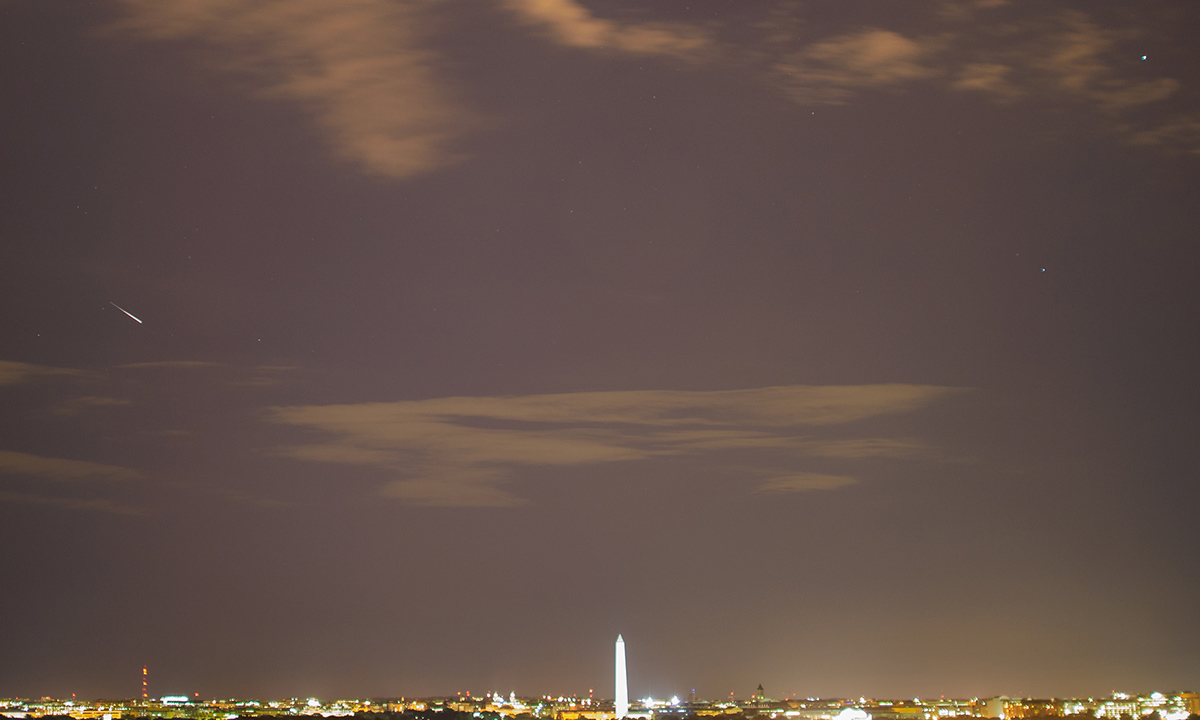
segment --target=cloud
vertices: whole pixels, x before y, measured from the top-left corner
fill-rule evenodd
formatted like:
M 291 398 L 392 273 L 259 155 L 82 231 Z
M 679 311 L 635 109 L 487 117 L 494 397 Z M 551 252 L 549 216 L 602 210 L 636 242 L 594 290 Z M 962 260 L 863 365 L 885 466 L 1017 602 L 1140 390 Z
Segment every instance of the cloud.
M 1034 4 L 1019 4 L 996 0 L 946 0 L 925 7 L 931 11 L 927 17 L 909 17 L 909 23 L 922 27 L 922 36 L 907 36 L 895 28 L 869 28 L 812 39 L 804 37 L 810 26 L 802 21 L 803 6 L 777 10 L 765 25 L 768 30 L 759 46 L 742 48 L 751 65 L 765 57 L 767 84 L 801 105 L 848 103 L 861 93 L 904 90 L 919 83 L 958 92 L 969 92 L 1007 104 L 1023 101 L 1058 106 L 1074 105 L 1093 114 L 1133 145 L 1157 145 L 1186 152 L 1200 152 L 1200 142 L 1192 122 L 1185 117 L 1152 117 L 1157 105 L 1181 95 L 1182 82 L 1158 73 L 1155 65 L 1140 62 L 1133 48 L 1141 46 L 1144 32 L 1134 25 L 1107 29 L 1087 13 Z
M 876 457 L 911 458 L 931 451 L 920 442 L 901 438 L 830 438 L 815 431 L 881 416 L 915 411 L 962 390 L 935 386 L 894 384 L 858 386 L 785 386 L 733 391 L 624 391 L 502 397 L 454 397 L 415 401 L 318 406 L 274 407 L 267 412 L 269 420 L 315 432 L 312 442 L 275 448 L 271 452 L 291 459 L 374 467 L 399 476 L 383 488 L 383 495 L 425 505 L 502 506 L 523 502 L 500 487 L 517 468 L 583 466 L 705 453 L 775 450 L 797 457 L 848 459 Z
M 416 505 L 456 507 L 512 507 L 527 504 L 526 500 L 516 497 L 498 485 L 506 479 L 506 474 L 502 470 L 467 466 L 456 466 L 451 463 L 439 468 L 431 468 L 420 477 L 392 481 L 385 484 L 381 490 L 382 496 Z
M 1127 142 L 1136 145 L 1157 145 L 1193 153 L 1200 151 L 1200 138 L 1185 118 L 1154 118 L 1153 106 L 1178 95 L 1182 84 L 1172 77 L 1153 77 L 1151 66 L 1141 63 L 1125 45 L 1141 37 L 1138 28 L 1107 29 L 1101 26 L 1083 12 L 1065 11 L 1039 16 L 1035 15 L 992 24 L 1004 30 L 988 33 L 966 27 L 957 41 L 958 55 L 968 59 L 956 72 L 951 87 L 956 90 L 980 92 L 1005 102 L 1021 99 L 1036 99 L 1053 104 L 1074 103 L 1092 108 L 1099 117 L 1106 119 Z M 1128 119 L 1136 113 L 1137 123 Z
M 857 90 L 886 87 L 933 76 L 937 71 L 923 64 L 923 59 L 932 49 L 919 42 L 889 30 L 872 29 L 816 42 L 781 59 L 775 66 L 776 75 L 782 82 L 785 92 L 793 99 L 802 103 L 838 104 L 844 102 Z
M 205 370 L 220 371 L 216 374 L 227 384 L 234 387 L 271 387 L 284 384 L 294 372 L 301 368 L 294 366 L 257 365 L 246 368 L 238 367 L 224 363 L 195 360 L 166 360 L 133 363 L 120 365 L 116 368 L 133 370 L 201 371 Z
M 947 2 L 936 13 L 942 24 L 929 24 L 930 34 L 914 39 L 885 28 L 873 28 L 818 40 L 780 52 L 772 70 L 777 87 L 799 103 L 843 103 L 859 91 L 896 88 L 918 80 L 948 81 L 950 89 L 988 93 L 1004 100 L 1032 96 L 1055 101 L 1070 99 L 1086 101 L 1104 113 L 1114 113 L 1160 101 L 1174 94 L 1181 85 L 1175 79 L 1142 77 L 1145 67 L 1131 68 L 1118 50 L 1119 42 L 1137 37 L 1135 29 L 1112 30 L 1101 27 L 1086 14 L 1075 11 L 1035 14 L 994 1 L 980 2 Z
M 471 124 L 448 95 L 437 70 L 441 58 L 420 43 L 424 3 L 383 0 L 175 0 L 121 0 L 130 15 L 119 27 L 156 39 L 200 40 L 214 50 L 221 69 L 253 78 L 263 95 L 300 102 L 323 132 L 335 155 L 357 164 L 369 173 L 400 179 L 429 172 L 459 159 L 449 146 Z
M 1143 81 L 1123 77 L 1116 69 L 1108 56 L 1124 33 L 1101 28 L 1081 13 L 1071 12 L 1065 14 L 1060 21 L 1061 28 L 1051 32 L 1047 44 L 1052 50 L 1044 56 L 1037 57 L 1032 64 L 1055 78 L 1055 89 L 1076 95 L 1093 102 L 1105 111 L 1117 111 L 1163 100 L 1173 94 L 1179 87 L 1178 81 L 1166 77 Z
M 861 93 L 901 90 L 920 83 L 1012 103 L 1018 100 L 1084 104 L 1116 125 L 1129 123 L 1118 116 L 1178 95 L 1182 84 L 1174 78 L 1147 76 L 1148 66 L 1131 65 L 1120 43 L 1137 36 L 1136 28 L 1106 29 L 1082 12 L 995 0 L 944 0 L 921 6 L 925 12 L 908 18 L 906 27 L 847 28 L 812 38 L 802 16 L 806 5 L 773 4 L 768 19 L 758 23 L 759 41 L 749 41 L 730 25 L 622 20 L 599 17 L 578 0 L 497 0 L 523 24 L 540 29 L 550 41 L 563 46 L 623 55 L 674 57 L 699 63 L 724 57 L 723 66 L 751 73 L 799 104 L 845 104 Z M 449 62 L 433 47 L 432 16 L 437 0 L 171 0 L 120 0 L 129 17 L 116 27 L 156 40 L 196 41 L 208 50 L 213 66 L 247 79 L 260 96 L 299 103 L 319 129 L 334 154 L 373 175 L 408 179 L 460 161 L 457 140 L 482 125 L 454 96 L 443 73 Z M 1123 135 L 1136 144 L 1177 146 L 1191 131 L 1146 121 Z M 265 376 L 249 382 L 266 385 L 275 382 Z M 717 41 L 718 32 L 740 40 Z M 920 23 L 921 35 L 910 32 Z
M 942 17 L 958 20 L 971 18 L 978 10 L 988 10 L 1008 5 L 1010 0 L 943 0 L 938 12 Z
M 1168 118 L 1157 125 L 1141 128 L 1130 125 L 1123 125 L 1119 129 L 1125 133 L 1132 144 L 1139 145 L 1154 145 L 1192 154 L 1200 154 L 1200 112 L 1187 115 L 1177 115 Z
M 817 457 L 849 459 L 875 457 L 906 458 L 914 458 L 926 453 L 928 449 L 922 442 L 911 439 L 871 438 L 860 438 L 844 440 L 813 440 L 803 441 L 798 447 L 804 451 L 806 455 Z
M 139 472 L 129 468 L 84 461 L 45 457 L 21 452 L 0 450 L 0 475 L 18 475 L 38 477 L 53 480 L 82 480 L 95 479 L 121 481 L 133 479 L 140 476 Z
M 1021 96 L 1055 102 L 1072 101 L 1088 103 L 1105 115 L 1114 115 L 1163 100 L 1175 94 L 1181 85 L 1177 80 L 1165 77 L 1145 77 L 1146 66 L 1136 64 L 1129 52 L 1121 49 L 1120 43 L 1138 38 L 1137 29 L 1112 30 L 1100 26 L 1084 13 L 1075 10 L 1040 14 L 1023 14 L 1001 18 L 976 19 L 974 23 L 954 24 L 953 39 L 944 61 L 951 76 L 952 89 L 988 93 L 1006 101 Z
M 70 402 L 77 405 L 95 407 L 122 406 L 127 406 L 132 404 L 132 400 L 125 398 L 118 398 L 103 396 L 83 396 L 72 398 Z
M 92 462 L 40 456 L 21 452 L 0 450 L 0 477 L 13 476 L 26 476 L 59 482 L 72 481 L 127 481 L 141 477 L 141 472 L 128 468 Z M 38 494 L 0 490 L 0 502 L 33 505 L 56 506 L 74 510 L 94 511 L 126 515 L 142 515 L 146 513 L 141 509 L 123 505 L 104 498 L 49 496 Z
M 139 431 L 138 434 L 150 436 L 176 438 L 190 437 L 194 436 L 194 432 L 189 430 L 175 429 L 156 429 Z
M 223 489 L 217 489 L 212 491 L 217 496 L 235 505 L 252 508 L 277 509 L 288 507 L 287 503 L 271 498 L 263 497 L 235 490 Z
M 989 93 L 1004 99 L 1013 99 L 1022 93 L 1010 80 L 1012 66 L 996 63 L 967 63 L 958 72 L 952 84 L 953 89 Z
M 0 386 L 24 383 L 45 377 L 66 376 L 82 376 L 88 374 L 82 371 L 70 369 L 36 365 L 18 362 L 0 360 Z
M 74 510 L 101 512 L 131 516 L 141 516 L 147 513 L 142 509 L 124 505 L 104 499 L 97 499 L 54 497 L 23 493 L 0 491 L 0 502 L 30 505 L 56 506 Z
M 806 492 L 818 490 L 831 490 L 855 484 L 859 482 L 853 477 L 847 476 L 810 473 L 793 473 L 788 475 L 770 478 L 758 486 L 758 491 L 783 493 Z
M 607 49 L 636 54 L 657 55 L 668 55 L 686 59 L 700 59 L 704 51 L 712 48 L 712 40 L 700 28 L 681 24 L 659 23 L 624 24 L 596 17 L 586 8 L 574 0 L 505 0 L 505 4 L 526 23 L 543 27 L 554 41 L 565 46 L 594 49 Z
M 76 415 L 87 409 L 107 407 L 125 407 L 133 405 L 133 401 L 127 398 L 120 398 L 104 396 L 81 396 L 69 398 L 49 408 L 46 412 L 51 415 Z
M 161 368 L 172 369 L 199 369 L 221 367 L 222 364 L 213 362 L 205 361 L 173 360 L 175 361 L 163 361 L 143 362 L 126 364 L 118 366 L 119 368 L 134 369 L 144 369 L 148 368 L 155 369 Z

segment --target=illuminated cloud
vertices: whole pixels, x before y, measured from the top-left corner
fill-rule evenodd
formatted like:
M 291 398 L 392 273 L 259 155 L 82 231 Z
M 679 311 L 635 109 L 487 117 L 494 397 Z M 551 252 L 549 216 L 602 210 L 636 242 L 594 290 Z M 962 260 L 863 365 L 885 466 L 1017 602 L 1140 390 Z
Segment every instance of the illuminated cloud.
M 157 429 L 141 431 L 137 434 L 157 437 L 176 438 L 190 437 L 194 436 L 194 432 L 188 430 L 174 429 Z
M 924 57 L 931 51 L 919 42 L 888 30 L 872 29 L 861 32 L 835 37 L 814 43 L 781 59 L 774 69 L 789 97 L 804 104 L 814 103 L 837 104 L 844 102 L 857 90 L 886 87 L 929 77 L 937 71 L 923 64 Z
M 254 78 L 263 95 L 299 102 L 322 130 L 335 153 L 375 175 L 402 178 L 429 172 L 457 159 L 449 146 L 467 125 L 437 77 L 438 56 L 419 43 L 422 10 L 427 3 L 408 3 L 383 0 L 197 0 L 121 0 L 130 14 L 123 27 L 155 39 L 201 40 L 217 52 L 214 62 L 224 70 Z
M 1027 101 L 1088 107 L 1132 144 L 1157 145 L 1187 152 L 1200 152 L 1200 137 L 1187 117 L 1153 118 L 1154 105 L 1177 95 L 1183 86 L 1177 79 L 1159 76 L 1127 48 L 1140 36 L 1137 27 L 1114 29 L 1103 27 L 1086 13 L 996 0 L 949 0 L 933 6 L 925 36 L 907 37 L 894 29 L 874 28 L 801 41 L 805 27 L 799 15 L 777 12 L 766 25 L 770 29 L 761 48 L 747 48 L 749 57 L 767 57 L 769 85 L 801 105 L 849 103 L 859 93 L 902 90 L 918 82 L 955 91 L 972 93 L 1004 103 Z M 1129 119 L 1138 110 L 1137 123 Z
M 283 384 L 291 373 L 299 368 L 292 366 L 280 366 L 262 365 L 243 368 L 223 363 L 194 360 L 165 360 L 134 363 L 119 365 L 117 369 L 132 370 L 197 371 L 214 371 L 211 375 L 223 379 L 228 385 L 236 387 L 271 387 Z
M 574 0 L 505 0 L 505 5 L 515 12 L 525 23 L 545 28 L 552 39 L 562 45 L 581 48 L 615 50 L 634 54 L 667 55 L 690 59 L 699 59 L 701 53 L 712 46 L 710 38 L 698 28 L 679 24 L 657 23 L 623 24 L 595 17 L 588 9 Z
M 1159 102 L 1175 94 L 1181 86 L 1177 80 L 1165 77 L 1147 77 L 1147 66 L 1139 64 L 1120 44 L 1138 37 L 1135 29 L 1112 30 L 1102 27 L 1082 12 L 1069 11 L 1042 15 L 1012 17 L 987 23 L 981 17 L 976 25 L 964 24 L 957 26 L 953 50 L 946 63 L 962 62 L 953 74 L 952 89 L 989 93 L 1004 101 L 1021 96 L 1056 102 L 1073 101 L 1089 104 L 1104 115 L 1117 116 L 1126 111 Z
M 498 485 L 504 482 L 508 473 L 498 469 L 464 466 L 449 463 L 444 467 L 430 468 L 419 477 L 388 482 L 381 488 L 381 494 L 385 497 L 417 505 L 457 507 L 512 507 L 527 504 L 526 500 L 517 497 Z
M 1062 27 L 1051 33 L 1048 44 L 1053 50 L 1046 56 L 1035 60 L 1034 65 L 1054 77 L 1056 89 L 1077 95 L 1093 102 L 1105 111 L 1117 111 L 1163 100 L 1173 94 L 1180 85 L 1175 79 L 1163 78 L 1141 81 L 1122 76 L 1112 62 L 1111 54 L 1122 33 L 1101 28 L 1081 13 L 1072 12 L 1065 15 L 1060 22 Z
M 1026 98 L 1053 103 L 1071 102 L 1091 107 L 1131 144 L 1164 146 L 1169 149 L 1200 153 L 1200 136 L 1181 117 L 1154 119 L 1154 106 L 1178 94 L 1182 84 L 1174 78 L 1155 76 L 1152 67 L 1144 64 L 1124 46 L 1140 37 L 1136 28 L 1109 29 L 1102 27 L 1081 11 L 1069 11 L 1040 16 L 1012 18 L 1007 23 L 993 23 L 1004 30 L 990 33 L 979 27 L 961 26 L 955 54 L 968 60 L 953 74 L 952 89 L 986 94 L 1005 102 Z M 1129 121 L 1135 110 L 1139 122 Z
M 941 18 L 960 21 L 973 19 L 981 11 L 985 11 L 1008 5 L 1010 0 L 943 0 L 937 9 L 937 13 Z
M 773 492 L 784 493 L 805 492 L 819 490 L 831 490 L 858 483 L 855 478 L 847 476 L 810 473 L 793 473 L 788 475 L 770 478 L 758 486 L 758 492 Z
M 957 74 L 952 83 L 953 88 L 959 90 L 977 91 L 992 94 L 1003 99 L 1011 99 L 1017 97 L 1021 92 L 1009 79 L 1012 70 L 1010 66 L 997 63 L 967 63 Z
M 893 384 L 860 386 L 786 386 L 734 391 L 621 391 L 509 397 L 457 397 L 384 403 L 272 408 L 267 415 L 273 421 L 318 432 L 314 442 L 272 449 L 272 453 L 298 460 L 357 465 L 382 469 L 400 477 L 384 486 L 383 495 L 425 505 L 504 506 L 522 502 L 500 486 L 520 467 L 569 467 L 728 451 L 775 450 L 797 457 L 848 459 L 877 457 L 908 458 L 931 452 L 921 443 L 912 439 L 813 436 L 816 431 L 885 415 L 915 411 L 961 390 L 943 387 Z M 813 480 L 806 489 L 823 489 Z M 809 476 L 790 472 L 787 477 Z
M 221 367 L 220 363 L 201 361 L 176 360 L 174 361 L 163 361 L 143 362 L 120 365 L 119 368 L 134 369 L 141 369 L 148 368 L 155 369 L 159 368 L 174 369 L 202 369 L 206 368 Z
M 0 360 L 0 386 L 24 383 L 45 377 L 66 376 L 80 376 L 88 374 L 77 370 Z
M 1192 154 L 1200 154 L 1200 112 L 1189 115 L 1178 115 L 1170 117 L 1158 125 L 1145 128 L 1139 128 L 1127 125 L 1119 128 L 1126 133 L 1131 143 L 1137 145 L 1155 145 Z
M 129 468 L 92 462 L 40 456 L 21 452 L 0 450 L 0 477 L 26 477 L 57 482 L 129 481 L 140 477 L 141 473 Z M 73 494 L 81 487 L 77 485 L 65 496 L 44 495 L 35 493 L 0 490 L 0 502 L 30 505 L 54 506 L 75 510 L 92 511 L 128 515 L 143 515 L 143 510 L 123 505 L 104 498 L 80 497 Z
M 118 398 L 103 396 L 83 396 L 70 399 L 71 403 L 81 406 L 94 407 L 125 406 L 131 405 L 132 401 L 126 398 Z
M 818 457 L 850 459 L 872 457 L 908 458 L 917 457 L 928 451 L 924 444 L 912 439 L 868 438 L 838 440 L 802 441 L 798 446 L 806 455 Z
M 76 415 L 86 410 L 94 408 L 127 407 L 133 404 L 132 400 L 125 398 L 120 398 L 104 396 L 81 396 L 67 399 L 50 408 L 47 412 L 52 415 Z
M 91 480 L 95 479 L 118 481 L 130 480 L 140 476 L 139 472 L 129 468 L 85 461 L 46 457 L 15 451 L 0 450 L 0 476 L 15 475 L 35 477 L 52 480 Z
M 945 0 L 926 6 L 928 31 L 919 37 L 895 27 L 855 28 L 811 38 L 800 5 L 777 5 L 759 25 L 762 43 L 718 44 L 720 26 L 602 18 L 578 0 L 496 0 L 516 18 L 558 45 L 619 55 L 667 56 L 701 63 L 721 57 L 734 60 L 725 67 L 758 68 L 767 84 L 799 104 L 845 104 L 861 93 L 902 90 L 919 82 L 1008 102 L 1024 99 L 1084 103 L 1124 128 L 1120 114 L 1176 96 L 1181 84 L 1173 78 L 1152 76 L 1122 60 L 1117 48 L 1137 31 L 1104 29 L 1086 14 L 992 0 Z M 429 16 L 439 4 L 433 0 L 394 2 L 387 0 L 120 0 L 129 15 L 120 27 L 150 39 L 198 41 L 209 50 L 213 66 L 250 80 L 261 96 L 293 101 L 306 110 L 336 155 L 375 175 L 403 179 L 430 172 L 462 159 L 454 147 L 458 139 L 481 124 L 453 98 L 442 70 L 448 64 L 433 46 Z M 1198 148 L 1186 127 L 1145 122 L 1124 134 L 1131 142 Z
M 251 368 L 251 374 L 247 377 L 233 381 L 234 385 L 250 387 L 269 387 L 283 384 L 288 374 L 300 369 L 296 366 L 282 366 L 261 365 Z
M 96 498 L 78 498 L 45 496 L 27 493 L 0 491 L 0 502 L 29 505 L 55 506 L 73 510 L 99 512 L 131 516 L 141 516 L 146 514 L 144 510 L 137 508 L 120 504 L 106 499 Z
M 1005 100 L 1027 95 L 1052 100 L 1072 99 L 1088 102 L 1104 113 L 1113 113 L 1161 101 L 1177 92 L 1180 82 L 1167 77 L 1144 78 L 1145 67 L 1136 67 L 1128 53 L 1119 52 L 1119 42 L 1136 37 L 1137 31 L 1104 29 L 1084 13 L 1074 11 L 1037 14 L 1011 8 L 1007 2 L 986 1 L 982 2 L 947 2 L 936 13 L 942 23 L 930 26 L 932 34 L 914 39 L 885 28 L 874 28 L 813 41 L 781 52 L 773 68 L 776 85 L 798 103 L 844 103 L 858 91 L 895 88 L 919 80 L 947 81 L 951 89 L 988 93 Z

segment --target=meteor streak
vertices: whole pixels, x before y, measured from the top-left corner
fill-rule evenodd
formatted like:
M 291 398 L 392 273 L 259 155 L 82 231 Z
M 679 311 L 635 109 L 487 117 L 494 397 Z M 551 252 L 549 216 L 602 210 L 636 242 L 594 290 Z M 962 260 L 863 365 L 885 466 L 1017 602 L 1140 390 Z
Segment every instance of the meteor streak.
M 118 305 L 110 301 L 110 304 L 140 324 L 144 322 Z

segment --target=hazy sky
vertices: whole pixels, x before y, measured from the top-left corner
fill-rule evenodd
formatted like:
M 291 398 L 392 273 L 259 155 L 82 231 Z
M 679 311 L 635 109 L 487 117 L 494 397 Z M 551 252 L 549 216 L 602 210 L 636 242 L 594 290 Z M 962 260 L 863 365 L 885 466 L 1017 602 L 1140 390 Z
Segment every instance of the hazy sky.
M 498 692 L 612 695 L 612 641 L 626 637 L 632 695 L 785 696 L 1068 695 L 1199 688 L 1200 475 L 1200 5 L 1172 0 L 1045 2 L 1013 0 L 469 0 L 0 0 L 0 626 L 0 696 L 133 697 L 148 664 L 152 695 L 387 696 Z

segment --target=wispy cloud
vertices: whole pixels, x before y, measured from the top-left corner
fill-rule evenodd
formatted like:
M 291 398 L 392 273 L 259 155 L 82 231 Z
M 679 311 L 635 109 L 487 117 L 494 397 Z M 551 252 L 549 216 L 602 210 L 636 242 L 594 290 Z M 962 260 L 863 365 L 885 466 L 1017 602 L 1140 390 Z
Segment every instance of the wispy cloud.
M 53 482 L 53 486 L 43 483 L 37 483 L 39 489 L 54 494 L 0 489 L 0 502 L 29 505 L 58 507 L 73 510 L 135 516 L 147 514 L 144 509 L 126 505 L 107 498 L 90 496 L 96 492 L 113 487 L 108 483 L 132 481 L 142 477 L 140 472 L 131 468 L 87 461 L 42 456 L 16 451 L 0 450 L 0 478 L 28 478 Z
M 1009 0 L 943 0 L 938 8 L 938 14 L 944 17 L 961 20 L 969 18 L 978 11 L 1001 7 L 1009 4 Z
M 93 479 L 117 481 L 131 480 L 140 476 L 140 472 L 129 468 L 86 461 L 47 457 L 15 451 L 0 450 L 0 476 L 9 475 L 29 476 L 52 480 L 89 480 Z
M 0 360 L 0 386 L 23 383 L 47 377 L 83 376 L 88 374 L 83 371 L 64 368 L 36 365 L 18 362 Z
M 580 48 L 612 50 L 627 53 L 653 55 L 668 55 L 686 59 L 700 59 L 703 53 L 713 47 L 711 37 L 699 27 L 673 23 L 622 23 L 596 17 L 591 11 L 575 0 L 505 0 L 504 4 L 526 23 L 544 28 L 552 40 L 563 45 Z
M 457 160 L 450 144 L 470 123 L 447 94 L 444 81 L 438 78 L 439 56 L 421 42 L 422 14 L 427 3 L 383 0 L 195 0 L 122 0 L 130 15 L 123 27 L 153 38 L 201 40 L 217 52 L 214 61 L 222 69 L 254 78 L 263 96 L 300 102 L 322 130 L 335 153 L 375 175 L 402 178 L 428 172 Z
M 933 76 L 937 72 L 924 64 L 924 57 L 931 53 L 931 48 L 922 42 L 885 29 L 872 29 L 835 37 L 813 43 L 802 49 L 784 56 L 775 67 L 775 72 L 788 96 L 801 103 L 839 104 L 846 101 L 854 92 L 865 89 L 888 87 Z
M 1012 67 L 1004 64 L 990 62 L 966 63 L 957 72 L 951 84 L 952 89 L 959 90 L 983 92 L 1004 100 L 1011 100 L 1022 94 L 1020 89 L 1011 82 Z
M 758 492 L 784 493 L 805 492 L 820 490 L 831 490 L 858 483 L 856 478 L 848 476 L 811 473 L 793 473 L 771 478 L 759 485 Z
M 1155 65 L 1141 63 L 1129 45 L 1141 38 L 1137 27 L 1106 28 L 1088 13 L 1032 4 L 1018 4 L 995 0 L 954 0 L 928 6 L 933 12 L 919 25 L 923 34 L 915 35 L 884 26 L 815 38 L 798 17 L 788 13 L 773 15 L 761 48 L 745 48 L 755 57 L 767 58 L 769 83 L 784 95 L 801 104 L 844 104 L 867 92 L 900 91 L 919 83 L 956 92 L 969 92 L 1004 103 L 1026 101 L 1088 108 L 1133 144 L 1160 145 L 1200 153 L 1200 142 L 1189 115 L 1169 117 L 1145 112 L 1178 95 L 1183 86 L 1178 79 L 1161 75 Z
M 154 361 L 125 364 L 117 367 L 128 369 L 200 369 L 220 367 L 223 366 L 219 363 L 207 361 L 181 360 L 170 360 L 168 361 Z
M 1165 110 L 1153 111 L 1178 94 L 1183 85 L 1177 79 L 1156 74 L 1155 66 L 1141 63 L 1128 46 L 1140 37 L 1137 28 L 1108 29 L 1081 11 L 1054 11 L 1039 15 L 1020 14 L 992 25 L 961 26 L 952 51 L 945 62 L 958 65 L 951 84 L 953 90 L 977 92 L 1004 102 L 1025 99 L 1054 104 L 1072 103 L 1090 107 L 1131 144 L 1156 145 L 1200 153 L 1200 136 L 1187 130 L 1187 122 L 1164 116 Z
M 799 103 L 842 103 L 858 92 L 874 89 L 894 89 L 917 80 L 945 81 L 951 89 L 988 93 L 1006 101 L 1021 96 L 1053 100 L 1073 99 L 1090 103 L 1103 112 L 1115 112 L 1160 101 L 1175 93 L 1180 82 L 1167 77 L 1147 78 L 1131 72 L 1130 63 L 1118 62 L 1117 46 L 1137 33 L 1104 28 L 1080 11 L 1033 13 L 1012 9 L 1011 16 L 1000 14 L 1011 9 L 1003 2 L 946 3 L 938 14 L 942 22 L 929 21 L 927 36 L 909 37 L 885 28 L 876 28 L 815 40 L 782 52 L 774 67 L 777 85 Z
M 301 368 L 294 366 L 261 365 L 245 367 L 210 361 L 194 360 L 164 360 L 124 364 L 115 367 L 122 370 L 177 371 L 185 372 L 198 371 L 212 371 L 211 376 L 231 386 L 238 387 L 258 387 L 263 388 L 282 385 Z
M 268 387 L 283 384 L 286 375 L 301 368 L 294 366 L 278 366 L 261 365 L 251 368 L 250 376 L 237 381 L 233 384 L 251 387 Z
M 903 28 L 850 26 L 818 33 L 804 18 L 804 4 L 772 4 L 756 42 L 720 23 L 660 22 L 641 18 L 655 9 L 642 8 L 638 18 L 600 16 L 581 0 L 494 0 L 519 21 L 552 43 L 605 56 L 657 56 L 684 59 L 704 68 L 720 63 L 755 76 L 801 105 L 844 104 L 865 93 L 901 91 L 920 84 L 1007 102 L 1080 103 L 1111 122 L 1130 142 L 1200 151 L 1200 141 L 1186 121 L 1141 118 L 1135 124 L 1126 115 L 1180 94 L 1181 82 L 1136 66 L 1121 45 L 1138 34 L 1135 28 L 1105 28 L 1087 13 L 1006 0 L 944 0 L 915 7 Z M 321 131 L 333 153 L 375 176 L 411 178 L 461 160 L 456 142 L 483 122 L 457 99 L 446 74 L 451 64 L 436 46 L 431 18 L 442 5 L 434 0 L 395 2 L 388 0 L 120 0 L 128 16 L 118 27 L 148 39 L 200 41 L 214 67 L 250 81 L 260 96 L 298 103 Z
M 399 476 L 383 488 L 383 495 L 425 505 L 507 506 L 523 502 L 502 487 L 514 469 L 525 467 L 561 467 L 637 461 L 690 454 L 759 450 L 782 451 L 794 457 L 849 459 L 873 457 L 913 457 L 929 450 L 917 440 L 901 438 L 814 436 L 816 430 L 889 414 L 915 411 L 961 390 L 953 388 L 895 384 L 862 386 L 786 386 L 734 391 L 625 391 L 503 397 L 455 397 L 416 401 L 319 406 L 277 407 L 268 411 L 270 420 L 318 432 L 312 442 L 275 448 L 272 453 L 298 460 L 359 465 L 384 469 Z M 821 489 L 813 481 L 807 489 Z
M 18 492 L 0 491 L 0 502 L 29 505 L 54 506 L 72 510 L 109 513 L 130 516 L 141 516 L 146 514 L 145 510 L 100 498 L 83 498 L 57 497 Z
M 1032 64 L 1054 78 L 1055 89 L 1076 95 L 1094 103 L 1104 111 L 1117 111 L 1159 101 L 1173 94 L 1179 87 L 1178 81 L 1170 78 L 1158 78 L 1143 81 L 1124 76 L 1118 71 L 1111 58 L 1113 50 L 1123 33 L 1098 26 L 1082 13 L 1070 12 L 1063 15 L 1056 23 L 1060 26 L 1049 31 L 1046 38 L 1049 52 L 1040 57 L 1035 56 Z
M 1144 127 L 1138 127 L 1131 124 L 1122 125 L 1118 128 L 1126 134 L 1132 144 L 1160 146 L 1169 149 L 1194 154 L 1200 154 L 1200 112 L 1188 114 L 1182 114 L 1169 116 L 1158 124 Z
M 105 396 L 88 395 L 68 398 L 50 407 L 45 413 L 52 415 L 76 415 L 86 410 L 97 408 L 128 407 L 134 403 L 131 399 Z

